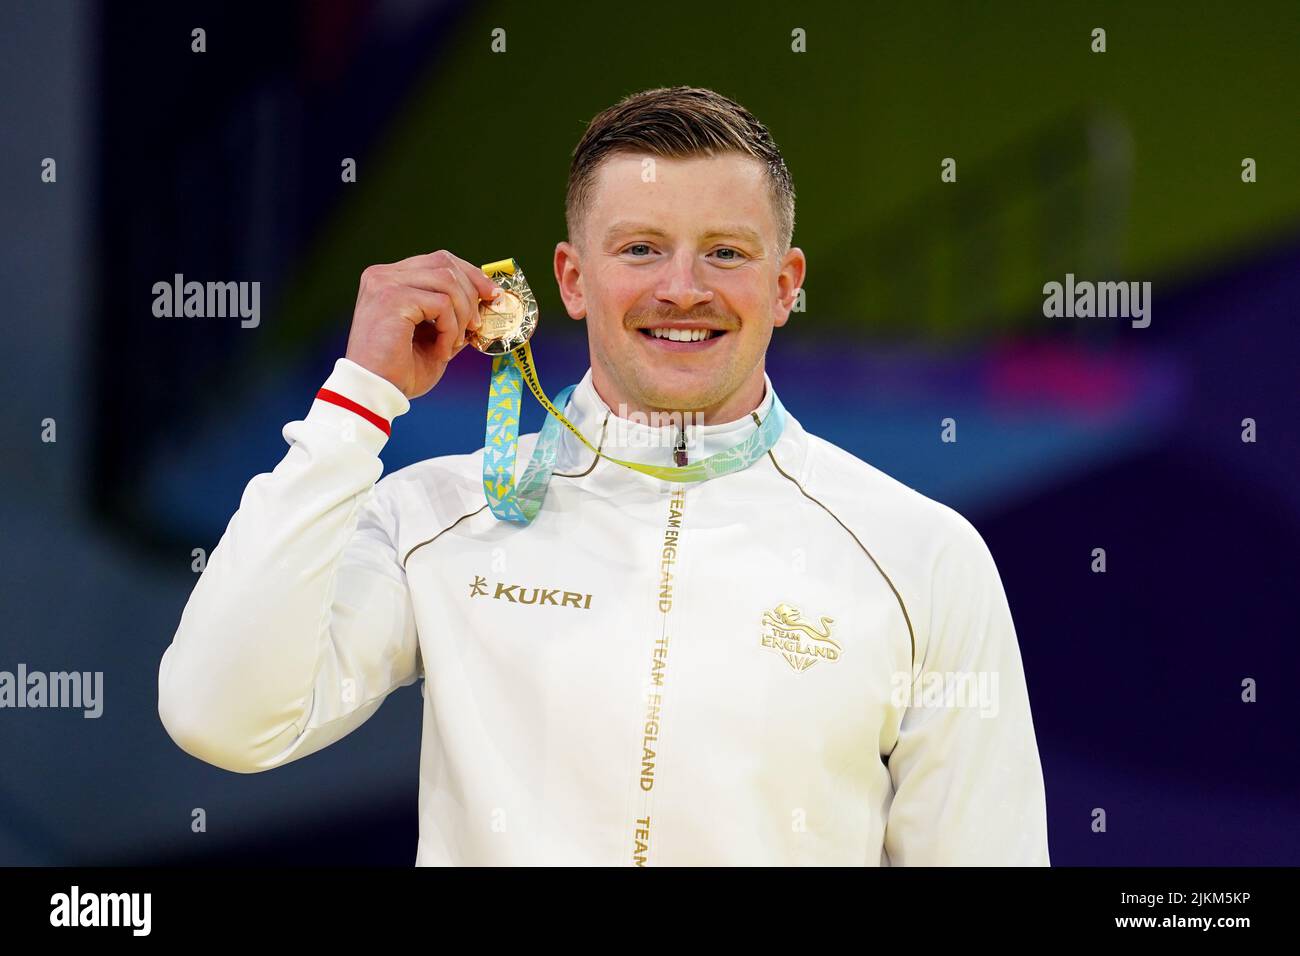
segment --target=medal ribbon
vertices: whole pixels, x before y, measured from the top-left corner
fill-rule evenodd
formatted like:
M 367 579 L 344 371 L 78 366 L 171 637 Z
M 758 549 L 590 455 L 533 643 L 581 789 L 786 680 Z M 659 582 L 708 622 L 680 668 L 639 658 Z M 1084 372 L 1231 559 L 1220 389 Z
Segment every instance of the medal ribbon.
M 542 389 L 528 341 L 511 351 L 494 357 L 490 381 L 483 467 L 483 487 L 489 505 L 496 518 L 527 526 L 540 509 L 556 461 L 562 425 L 596 455 L 624 467 L 670 482 L 698 482 L 744 469 L 766 453 L 779 439 L 785 424 L 785 410 L 774 392 L 769 411 L 756 431 L 735 446 L 686 466 L 662 466 L 617 459 L 600 451 L 560 412 L 576 385 L 565 386 L 553 404 Z M 522 479 L 516 488 L 514 479 L 523 383 L 548 413 Z M 511 259 L 483 267 L 490 277 L 505 266 L 514 267 Z

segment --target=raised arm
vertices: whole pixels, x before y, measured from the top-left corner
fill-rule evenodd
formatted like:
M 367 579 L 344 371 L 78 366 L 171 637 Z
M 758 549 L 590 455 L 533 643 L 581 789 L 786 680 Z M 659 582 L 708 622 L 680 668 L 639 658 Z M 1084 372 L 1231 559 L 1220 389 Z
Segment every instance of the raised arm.
M 240 773 L 266 770 L 317 751 L 349 733 L 375 712 L 389 692 L 419 677 L 418 641 L 405 575 L 395 551 L 390 517 L 374 488 L 383 468 L 378 454 L 389 437 L 380 426 L 408 410 L 409 402 L 397 387 L 348 360 L 340 359 L 304 420 L 291 422 L 282 429 L 290 450 L 272 472 L 254 476 L 192 593 L 159 670 L 159 714 L 169 734 L 183 750 L 209 763 Z M 373 417 L 373 421 L 340 402 L 350 402 Z
M 394 688 L 414 682 L 421 666 L 414 616 L 404 570 L 395 551 L 395 523 L 375 485 L 383 469 L 378 455 L 388 438 L 390 421 L 435 386 L 479 320 L 478 304 L 499 292 L 482 270 L 444 250 L 366 269 L 362 274 L 345 358 L 340 359 L 303 420 L 289 423 L 282 431 L 290 450 L 272 472 L 255 476 L 193 591 L 159 670 L 159 713 L 166 730 L 182 749 L 212 764 L 241 773 L 269 769 L 321 749 L 362 724 Z

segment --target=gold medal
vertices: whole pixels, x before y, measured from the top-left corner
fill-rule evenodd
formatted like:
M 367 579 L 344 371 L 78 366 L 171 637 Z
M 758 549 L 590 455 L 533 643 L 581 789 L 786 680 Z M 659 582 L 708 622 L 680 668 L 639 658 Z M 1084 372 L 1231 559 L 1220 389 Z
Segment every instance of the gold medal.
M 479 302 L 481 325 L 477 330 L 468 330 L 467 342 L 479 351 L 492 356 L 503 355 L 517 348 L 528 340 L 536 329 L 539 317 L 538 305 L 521 269 L 512 258 L 485 265 L 482 270 L 504 291 L 493 300 Z

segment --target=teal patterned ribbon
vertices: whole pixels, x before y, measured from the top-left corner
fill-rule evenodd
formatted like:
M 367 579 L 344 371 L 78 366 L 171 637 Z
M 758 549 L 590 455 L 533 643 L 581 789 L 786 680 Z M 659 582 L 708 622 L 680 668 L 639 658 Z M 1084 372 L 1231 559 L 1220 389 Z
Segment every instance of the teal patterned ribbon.
M 490 509 L 498 519 L 526 526 L 534 519 L 541 508 L 558 455 L 560 441 L 565 427 L 549 410 L 523 477 L 516 487 L 514 480 L 523 389 L 522 373 L 508 353 L 494 358 L 490 383 L 483 466 L 483 486 Z M 779 440 L 785 425 L 786 412 L 774 392 L 768 413 L 756 431 L 737 445 L 692 464 L 678 468 L 627 462 L 596 453 L 618 464 L 665 480 L 689 482 L 705 480 L 742 470 L 764 455 Z M 553 404 L 562 413 L 576 385 L 568 385 L 557 394 Z

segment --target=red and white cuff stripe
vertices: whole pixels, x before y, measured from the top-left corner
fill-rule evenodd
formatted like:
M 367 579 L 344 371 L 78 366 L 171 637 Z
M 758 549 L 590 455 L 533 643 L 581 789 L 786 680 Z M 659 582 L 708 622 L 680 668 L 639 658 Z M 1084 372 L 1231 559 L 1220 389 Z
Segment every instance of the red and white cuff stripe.
M 391 425 L 388 420 L 343 395 L 329 389 L 321 387 L 316 395 L 316 399 L 337 405 L 358 415 L 379 429 L 387 436 L 391 436 Z
M 333 409 L 342 409 L 365 420 L 378 429 L 379 434 L 366 429 L 365 434 L 373 437 L 373 441 L 366 437 L 360 440 L 378 450 L 391 436 L 391 422 L 409 410 L 411 404 L 401 390 L 384 378 L 345 358 L 338 358 L 332 372 L 314 397 L 318 402 L 335 407 L 328 413 L 318 405 L 321 412 L 327 414 L 338 414 Z

